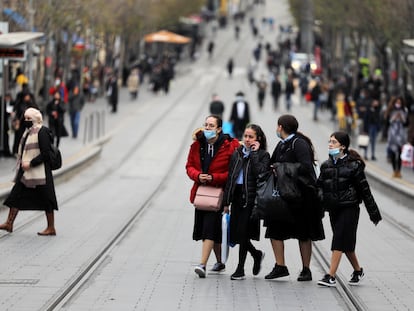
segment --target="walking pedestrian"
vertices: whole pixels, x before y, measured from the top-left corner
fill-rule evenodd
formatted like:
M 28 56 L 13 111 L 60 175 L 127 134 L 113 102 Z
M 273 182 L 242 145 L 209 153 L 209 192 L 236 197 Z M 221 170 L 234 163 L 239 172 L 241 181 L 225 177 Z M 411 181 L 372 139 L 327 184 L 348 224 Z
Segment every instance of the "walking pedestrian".
M 381 124 L 381 108 L 379 102 L 380 101 L 376 99 L 372 99 L 370 107 L 366 111 L 364 123 L 365 123 L 364 128 L 367 128 L 369 137 L 369 146 L 365 150 L 365 159 L 368 160 L 368 149 L 370 146 L 371 152 L 371 160 L 376 161 L 377 159 L 375 155 L 376 153 L 376 142 L 378 134 L 380 130 Z
M 277 110 L 279 106 L 279 99 L 281 92 L 281 85 L 279 77 L 276 73 L 271 84 L 271 93 L 273 100 L 273 104 L 274 110 Z
M 72 133 L 72 137 L 76 139 L 78 135 L 78 132 L 80 121 L 81 110 L 83 109 L 85 102 L 84 95 L 80 94 L 79 85 L 75 85 L 71 90 L 69 93 L 69 110 L 70 118 Z
M 387 120 L 388 125 L 387 144 L 387 153 L 388 157 L 392 164 L 393 169 L 393 173 L 392 177 L 397 178 L 401 178 L 401 153 L 402 147 L 407 141 L 407 131 L 406 129 L 408 117 L 408 112 L 405 106 L 405 100 L 401 97 L 394 97 L 390 102 L 385 112 L 385 116 Z
M 317 76 L 315 79 L 315 84 L 311 90 L 311 99 L 314 105 L 313 120 L 316 121 L 318 120 L 318 112 L 321 104 L 320 102 L 321 88 L 320 84 L 320 80 Z
M 240 31 L 240 27 L 239 25 L 235 25 L 235 39 L 238 40 L 239 38 Z
M 285 89 L 286 111 L 290 111 L 292 104 L 292 95 L 294 94 L 295 88 L 293 82 L 293 77 L 290 73 L 286 82 Z
M 29 90 L 27 84 L 23 85 L 23 91 L 18 93 L 15 104 L 14 109 L 14 114 L 13 127 L 15 132 L 14 135 L 14 141 L 12 151 L 13 155 L 17 155 L 20 141 L 23 134 L 26 129 L 24 125 L 24 112 L 29 108 L 34 108 L 39 109 L 38 105 L 36 104 L 35 99 L 33 95 Z
M 209 59 L 211 59 L 213 55 L 215 45 L 214 41 L 209 41 L 207 48 L 208 56 Z
M 355 250 L 358 224 L 360 212 L 359 204 L 363 201 L 368 212 L 371 221 L 376 225 L 382 220 L 380 212 L 372 194 L 364 172 L 365 166 L 364 162 L 361 157 L 355 150 L 349 149 L 350 143 L 350 138 L 348 134 L 342 131 L 331 134 L 329 141 L 329 159 L 322 164 L 320 170 L 320 175 L 317 182 L 318 188 L 320 188 L 322 193 L 321 201 L 323 206 L 329 213 L 330 221 L 333 234 L 331 246 L 332 256 L 329 271 L 318 283 L 318 285 L 331 287 L 336 285 L 336 279 L 335 277 L 343 252 L 351 264 L 354 270 L 349 281 L 349 285 L 359 285 L 364 276 L 364 270 L 360 265 Z
M 237 268 L 231 276 L 231 280 L 241 280 L 245 279 L 245 272 L 244 267 L 248 251 L 253 258 L 254 262 L 252 274 L 257 276 L 261 269 L 261 264 L 264 257 L 264 252 L 255 248 L 250 240 L 260 241 L 260 220 L 257 218 L 252 218 L 252 212 L 255 205 L 257 172 L 262 171 L 269 165 L 270 154 L 266 151 L 267 145 L 266 136 L 259 125 L 251 124 L 246 127 L 243 137 L 243 144 L 233 154 L 230 161 L 229 172 L 224 194 L 224 213 L 230 213 L 230 244 L 239 244 L 239 255 Z
M 140 85 L 139 78 L 139 74 L 138 69 L 133 69 L 128 77 L 127 82 L 128 92 L 129 90 L 131 100 L 133 100 L 137 99 L 139 88 L 139 83 Z
M 250 114 L 249 105 L 247 101 L 245 100 L 243 92 L 239 91 L 236 95 L 236 99 L 232 106 L 231 114 L 230 117 L 230 121 L 233 125 L 233 131 L 237 139 L 241 140 L 246 126 L 250 121 Z
M 227 69 L 229 76 L 229 78 L 232 78 L 233 69 L 234 67 L 234 63 L 233 58 L 229 58 L 228 62 L 227 63 Z
M 55 78 L 55 82 L 54 86 L 50 87 L 49 90 L 49 95 L 54 96 L 55 93 L 58 92 L 60 93 L 60 97 L 65 104 L 68 103 L 68 90 L 65 83 L 61 80 L 61 76 L 60 78 L 59 76 Z
M 118 82 L 117 75 L 116 73 L 112 73 L 109 78 L 106 84 L 106 93 L 108 101 L 112 109 L 111 110 L 112 114 L 117 112 L 118 100 Z
M 223 116 L 224 108 L 224 104 L 222 100 L 221 101 L 219 97 L 217 94 L 213 94 L 212 99 L 211 103 L 210 101 L 209 111 L 210 109 L 210 114 L 219 116 L 221 119 Z
M 13 225 L 17 215 L 20 210 L 36 210 L 45 211 L 47 222 L 47 228 L 37 234 L 43 236 L 52 236 L 56 235 L 54 223 L 54 210 L 58 210 L 57 202 L 55 192 L 53 177 L 50 165 L 49 151 L 52 145 L 50 130 L 43 126 L 42 114 L 36 108 L 29 108 L 24 112 L 25 131 L 19 146 L 17 162 L 17 172 L 14 181 L 15 183 L 10 193 L 3 204 L 10 208 L 6 222 L 0 225 L 0 230 L 4 230 L 8 232 L 13 232 Z
M 197 130 L 194 134 L 195 141 L 191 145 L 186 164 L 186 171 L 188 176 L 194 182 L 190 194 L 190 202 L 193 203 L 199 186 L 204 184 L 224 188 L 227 180 L 229 161 L 235 149 L 239 147 L 239 142 L 228 135 L 222 133 L 222 119 L 217 116 L 210 115 L 205 119 L 204 128 Z M 221 226 L 221 217 L 223 206 L 218 212 L 206 211 L 195 209 L 195 214 L 193 232 L 193 240 L 197 241 L 202 240 L 202 251 L 200 263 L 195 269 L 195 273 L 201 278 L 205 278 L 206 274 L 206 265 L 213 248 L 217 261 L 211 271 L 218 272 L 224 271 L 225 266 L 221 258 L 221 241 L 222 237 Z
M 260 80 L 255 82 L 257 83 L 256 84 L 258 92 L 257 94 L 258 98 L 259 109 L 262 109 L 263 107 L 264 102 L 266 94 L 267 87 L 267 83 L 264 75 L 261 75 Z
M 56 139 L 56 146 L 59 147 L 61 137 L 69 136 L 64 125 L 64 114 L 66 111 L 63 101 L 61 99 L 60 91 L 56 91 L 53 95 L 53 99 L 47 104 L 46 109 L 46 113 L 48 117 L 48 121 L 49 127 L 53 134 Z
M 296 169 L 297 181 L 294 186 L 300 193 L 300 197 L 293 201 L 286 202 L 291 213 L 293 221 L 277 220 L 273 220 L 265 219 L 263 224 L 267 227 L 265 237 L 270 239 L 276 262 L 272 271 L 264 277 L 267 279 L 273 279 L 288 276 L 289 272 L 285 262 L 284 241 L 293 238 L 298 240 L 302 263 L 302 270 L 297 279 L 299 281 L 308 281 L 312 280 L 312 274 L 310 269 L 310 265 L 312 250 L 312 241 L 320 240 L 324 239 L 324 234 L 321 216 L 322 212 L 318 203 L 317 196 L 315 189 L 316 185 L 316 176 L 314 168 L 314 152 L 313 145 L 310 139 L 298 131 L 298 122 L 294 116 L 287 114 L 279 117 L 276 130 L 276 134 L 281 140 L 277 145 L 271 157 L 270 162 L 272 165 L 298 163 L 300 166 Z M 289 182 L 289 177 L 283 175 L 278 177 L 279 183 Z

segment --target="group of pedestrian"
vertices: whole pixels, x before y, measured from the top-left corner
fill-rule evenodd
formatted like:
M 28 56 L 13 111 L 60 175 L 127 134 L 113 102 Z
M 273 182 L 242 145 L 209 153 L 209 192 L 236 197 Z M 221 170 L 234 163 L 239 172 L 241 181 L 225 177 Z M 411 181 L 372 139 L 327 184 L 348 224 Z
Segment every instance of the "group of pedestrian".
M 225 261 L 221 258 L 220 246 L 222 242 L 221 221 L 223 212 L 230 214 L 230 225 L 229 244 L 239 244 L 238 265 L 230 277 L 233 281 L 246 279 L 245 264 L 248 252 L 253 258 L 252 275 L 259 275 L 264 257 L 264 251 L 256 249 L 251 241 L 260 239 L 260 222 L 257 202 L 258 178 L 279 166 L 285 167 L 277 177 L 279 183 L 293 183 L 290 174 L 297 176 L 293 185 L 294 191 L 299 193 L 296 200 L 285 200 L 291 215 L 291 219 L 262 217 L 266 228 L 265 237 L 270 240 L 275 260 L 275 266 L 264 278 L 268 280 L 289 276 L 289 272 L 285 259 L 285 241 L 289 239 L 298 239 L 302 268 L 297 281 L 312 281 L 312 273 L 310 267 L 312 251 L 312 241 L 317 241 L 325 238 L 322 219 L 328 210 L 333 234 L 331 249 L 332 253 L 330 271 L 317 282 L 322 286 L 336 286 L 335 275 L 342 255 L 344 252 L 354 269 L 349 284 L 357 286 L 364 276 L 364 270 L 359 264 L 355 251 L 356 237 L 360 210 L 359 205 L 363 201 L 372 222 L 376 225 L 382 218 L 371 192 L 364 173 L 365 164 L 360 155 L 350 148 L 350 136 L 344 132 L 335 132 L 330 137 L 328 147 L 328 159 L 321 165 L 320 176 L 316 176 L 314 151 L 311 139 L 298 131 L 299 123 L 293 115 L 287 114 L 279 117 L 276 128 L 276 136 L 280 139 L 271 156 L 267 151 L 267 140 L 265 134 L 259 125 L 251 124 L 244 127 L 241 142 L 222 132 L 222 119 L 216 115 L 210 115 L 205 120 L 204 128 L 198 129 L 193 137 L 194 141 L 191 145 L 186 164 L 187 175 L 194 182 L 190 196 L 190 203 L 194 202 L 199 185 L 208 185 L 222 188 L 224 192 L 223 202 L 218 212 L 195 209 L 193 240 L 203 242 L 201 259 L 194 272 L 201 278 L 205 278 L 207 274 L 207 264 L 211 251 L 215 252 L 216 262 L 210 271 L 218 273 L 225 271 Z

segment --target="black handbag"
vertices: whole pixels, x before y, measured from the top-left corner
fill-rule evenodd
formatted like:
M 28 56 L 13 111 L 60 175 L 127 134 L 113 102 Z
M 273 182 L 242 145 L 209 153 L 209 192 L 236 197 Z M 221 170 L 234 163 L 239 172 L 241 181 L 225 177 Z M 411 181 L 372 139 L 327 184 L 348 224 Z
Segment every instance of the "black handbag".
M 259 218 L 272 222 L 272 221 L 293 222 L 293 216 L 286 201 L 281 196 L 278 184 L 278 179 L 274 170 L 271 170 L 267 172 L 259 175 L 258 180 L 256 195 L 256 211 Z

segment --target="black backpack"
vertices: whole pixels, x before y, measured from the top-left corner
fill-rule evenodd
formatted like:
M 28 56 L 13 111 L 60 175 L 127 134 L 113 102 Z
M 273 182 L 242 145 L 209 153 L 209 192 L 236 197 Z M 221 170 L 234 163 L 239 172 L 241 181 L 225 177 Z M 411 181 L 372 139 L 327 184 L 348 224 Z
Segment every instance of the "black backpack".
M 60 150 L 54 144 L 54 136 L 51 130 L 49 128 L 50 143 L 49 156 L 50 162 L 50 166 L 52 170 L 56 170 L 62 167 L 62 158 Z

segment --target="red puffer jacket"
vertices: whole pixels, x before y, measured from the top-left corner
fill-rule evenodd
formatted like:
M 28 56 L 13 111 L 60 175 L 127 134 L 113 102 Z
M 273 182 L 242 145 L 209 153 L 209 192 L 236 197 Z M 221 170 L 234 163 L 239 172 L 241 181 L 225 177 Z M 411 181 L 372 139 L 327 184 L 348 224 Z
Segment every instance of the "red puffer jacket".
M 210 185 L 216 186 L 224 188 L 227 180 L 230 160 L 232 154 L 240 145 L 238 140 L 225 134 L 220 137 L 223 141 L 218 150 L 211 161 L 208 174 L 212 174 L 213 178 Z M 191 145 L 186 164 L 186 170 L 187 174 L 194 182 L 190 195 L 190 202 L 193 203 L 197 189 L 200 184 L 198 177 L 202 172 L 201 156 L 200 151 L 205 142 L 204 137 L 200 137 Z

